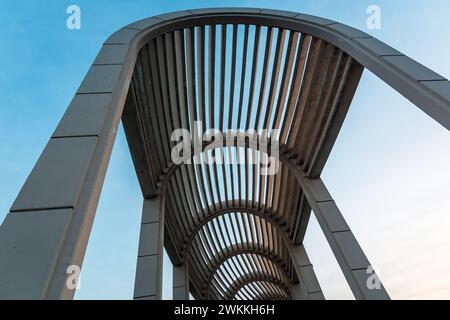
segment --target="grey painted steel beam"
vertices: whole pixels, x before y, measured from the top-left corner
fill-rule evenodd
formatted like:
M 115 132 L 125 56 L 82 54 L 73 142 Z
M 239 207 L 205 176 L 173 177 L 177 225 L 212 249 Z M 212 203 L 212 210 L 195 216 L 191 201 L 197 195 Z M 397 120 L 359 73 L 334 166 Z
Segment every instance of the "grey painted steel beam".
M 136 272 L 134 294 L 134 299 L 151 299 L 162 300 L 163 257 L 164 229 L 164 213 L 165 209 L 163 196 L 156 196 L 152 198 L 144 199 L 141 224 Z
M 178 266 L 173 266 L 173 300 L 189 300 L 189 279 L 188 264 L 186 260 L 182 265 Z
M 375 273 L 370 271 L 370 263 L 361 248 L 334 201 L 320 178 L 311 179 L 297 174 L 298 180 L 302 187 L 323 232 L 336 258 L 347 281 L 356 299 L 368 299 L 375 300 L 390 299 L 390 298 L 378 277 L 377 280 L 380 286 L 373 288 L 370 284 L 372 278 L 377 277 Z
M 0 297 L 6 299 L 10 298 L 23 299 L 72 299 L 76 288 L 67 282 L 74 276 L 69 270 L 81 267 L 102 186 L 125 100 L 134 61 L 129 57 L 121 60 L 122 65 L 113 64 L 93 65 L 84 80 L 51 138 L 22 188 L 0 230 L 0 258 L 2 262 L 0 276 Z M 98 54 L 98 59 L 107 54 L 103 50 Z M 108 62 L 106 55 L 103 62 Z M 114 63 L 119 63 L 118 56 Z
M 32 211 L 16 213 L 9 213 L 0 228 L 0 299 L 44 299 L 48 290 L 49 282 L 55 269 L 60 250 L 65 238 L 70 220 L 73 214 L 73 209 L 59 209 L 55 210 Z
M 304 289 L 305 288 L 301 286 L 300 283 L 295 283 L 297 284 L 291 284 L 289 285 L 289 289 L 292 301 L 293 300 L 308 300 L 308 297 Z
M 290 252 L 293 259 L 295 269 L 298 277 L 301 284 L 300 288 L 295 287 L 296 293 L 301 288 L 302 292 L 306 291 L 305 295 L 307 299 L 316 300 L 324 300 L 325 298 L 323 294 L 319 283 L 314 271 L 313 266 L 310 261 L 303 245 L 290 245 Z M 295 295 L 297 297 L 298 293 Z

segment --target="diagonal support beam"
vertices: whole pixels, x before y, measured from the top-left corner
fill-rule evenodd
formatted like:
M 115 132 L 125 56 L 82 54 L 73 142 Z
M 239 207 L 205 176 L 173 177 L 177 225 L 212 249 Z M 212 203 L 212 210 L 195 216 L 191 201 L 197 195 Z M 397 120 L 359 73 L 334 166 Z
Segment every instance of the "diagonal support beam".
M 310 261 L 303 245 L 290 245 L 290 251 L 293 261 L 296 273 L 298 277 L 300 286 L 299 288 L 295 287 L 290 290 L 293 292 L 293 298 L 297 300 L 300 299 L 305 299 L 301 296 L 306 296 L 306 299 L 315 300 L 323 300 L 325 299 L 318 281 L 314 271 L 313 266 Z M 302 289 L 303 294 L 299 295 L 298 292 Z
M 299 283 L 291 284 L 289 286 L 289 290 L 291 295 L 291 299 L 294 300 L 308 300 L 308 296 L 305 291 L 303 287 L 300 282 Z
M 162 300 L 162 294 L 163 260 L 164 220 L 164 196 L 160 195 L 148 199 L 144 199 L 140 234 L 138 254 L 134 294 L 134 299 L 151 300 Z
M 296 174 L 298 180 L 316 217 L 323 232 L 337 260 L 356 299 L 391 299 L 372 268 L 368 260 L 327 189 L 320 178 L 309 178 L 299 174 Z
M 82 264 L 113 145 L 128 90 L 128 75 L 125 70 L 130 70 L 133 61 L 126 61 L 125 56 L 121 60 L 107 61 L 109 53 L 102 49 L 86 76 L 57 127 L 19 193 L 0 229 L 0 299 L 72 299 Z M 125 45 L 116 47 L 124 49 Z

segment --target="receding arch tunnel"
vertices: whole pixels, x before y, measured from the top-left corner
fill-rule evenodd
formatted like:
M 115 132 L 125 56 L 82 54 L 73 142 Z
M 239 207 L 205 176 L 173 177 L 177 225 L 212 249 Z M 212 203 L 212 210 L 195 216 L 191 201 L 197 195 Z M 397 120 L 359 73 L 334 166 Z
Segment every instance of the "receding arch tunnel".
M 363 69 L 367 68 L 446 128 L 450 129 L 449 81 L 364 32 L 331 20 L 293 12 L 247 8 L 191 9 L 160 15 L 132 23 L 119 30 L 107 39 L 40 158 L 20 192 L 0 230 L 0 259 L 8 263 L 0 265 L 0 298 L 72 299 L 74 291 L 65 285 L 67 265 L 81 266 L 118 125 L 122 121 L 144 199 L 134 295 L 134 299 L 160 299 L 162 291 L 162 253 L 165 246 L 174 266 L 174 299 L 188 298 L 190 292 L 196 299 L 324 299 L 323 294 L 302 242 L 312 209 L 355 297 L 359 299 L 390 299 L 385 289 L 369 290 L 366 285 L 369 262 L 320 177 L 358 85 Z M 266 129 L 279 145 L 280 169 L 275 175 L 263 175 L 260 167 L 249 163 L 259 150 L 234 146 L 213 151 L 229 156 L 234 153 L 245 159 L 243 164 L 214 164 L 175 165 L 170 155 L 175 143 L 169 138 L 175 129 L 204 131 L 210 128 L 259 131 Z M 37 267 L 30 271 L 26 266 L 31 263 Z

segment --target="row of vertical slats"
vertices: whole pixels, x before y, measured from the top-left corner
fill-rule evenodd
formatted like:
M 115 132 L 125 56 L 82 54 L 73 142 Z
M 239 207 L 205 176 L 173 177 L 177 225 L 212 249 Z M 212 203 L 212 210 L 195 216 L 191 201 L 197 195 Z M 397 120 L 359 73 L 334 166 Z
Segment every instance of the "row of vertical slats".
M 253 280 L 260 279 L 275 282 L 281 288 L 287 288 L 286 281 L 283 275 L 283 271 L 271 260 L 263 256 L 249 253 L 231 257 L 232 258 L 225 261 L 216 272 L 216 274 L 208 288 L 208 290 L 205 295 L 205 298 L 212 299 L 228 299 L 232 297 L 232 295 L 238 292 L 240 287 L 244 287 L 247 283 L 251 283 Z M 257 270 L 251 273 L 247 270 Z
M 196 234 L 193 240 L 189 258 L 189 263 L 192 276 L 191 281 L 195 282 L 205 290 L 204 295 L 208 296 L 211 286 L 228 288 L 232 279 L 237 279 L 246 274 L 254 271 L 254 267 L 238 259 L 236 263 L 240 266 L 238 268 L 229 266 L 230 262 L 226 262 L 221 265 L 226 257 L 232 258 L 242 252 L 256 252 L 272 258 L 284 267 L 282 273 L 278 266 L 274 268 L 259 268 L 262 276 L 281 278 L 282 274 L 287 274 L 293 278 L 293 269 L 289 254 L 284 246 L 282 237 L 276 227 L 265 219 L 246 212 L 231 212 L 219 215 L 205 224 Z M 217 269 L 218 265 L 222 268 Z
M 202 158 L 208 160 L 216 156 L 244 160 L 244 164 L 233 164 L 225 160 L 225 164 L 198 162 L 191 165 L 182 165 L 171 171 L 171 152 L 175 142 L 169 140 L 174 129 L 183 128 L 191 132 L 217 128 L 223 132 L 230 129 L 254 129 L 260 132 L 265 129 L 278 139 L 285 157 L 292 159 L 308 173 L 321 155 L 321 149 L 339 105 L 339 100 L 354 61 L 348 55 L 326 42 L 308 35 L 271 26 L 224 24 L 220 25 L 203 25 L 173 31 L 151 40 L 139 53 L 130 89 L 137 104 L 140 130 L 148 155 L 147 160 L 148 170 L 158 185 L 172 172 L 167 183 L 167 223 L 172 244 L 183 259 L 192 259 L 191 276 L 197 288 L 205 288 L 209 268 L 220 262 L 213 260 L 228 254 L 227 250 L 242 249 L 260 250 L 284 263 L 283 273 L 290 279 L 294 279 L 292 263 L 276 231 L 268 221 L 250 213 L 256 210 L 276 222 L 294 243 L 301 243 L 309 216 L 310 208 L 295 178 L 282 163 L 276 175 L 263 175 L 260 166 L 249 163 L 254 159 L 261 159 L 263 153 L 239 147 L 215 149 L 203 153 Z M 287 297 L 284 291 L 271 284 L 262 281 L 242 287 L 235 298 Z M 212 296 L 223 299 L 223 289 L 232 270 L 231 266 L 226 270 L 219 269 L 213 280 Z M 223 222 L 234 214 L 245 216 L 254 225 L 250 230 L 238 225 L 235 230 Z M 230 248 L 220 246 L 220 239 L 233 238 L 232 232 L 244 234 L 239 238 L 246 240 L 239 244 L 233 242 Z M 221 210 L 227 213 L 205 223 L 211 215 L 216 215 Z M 200 128 L 195 127 L 194 121 L 203 121 Z M 185 252 L 190 240 L 191 252 Z M 234 213 L 228 211 L 234 207 Z
M 241 288 L 237 293 L 234 298 L 237 300 L 285 300 L 289 298 L 285 290 L 284 290 L 277 285 L 271 282 L 265 281 L 256 281 L 248 284 Z

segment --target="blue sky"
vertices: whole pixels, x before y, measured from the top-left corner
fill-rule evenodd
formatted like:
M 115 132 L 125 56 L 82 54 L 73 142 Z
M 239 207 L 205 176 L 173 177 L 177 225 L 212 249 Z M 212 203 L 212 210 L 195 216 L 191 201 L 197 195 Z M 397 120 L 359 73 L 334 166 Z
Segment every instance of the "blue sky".
M 445 0 L 415 1 L 346 1 L 342 0 L 314 1 L 270 1 L 120 1 L 92 0 L 52 1 L 2 1 L 0 15 L 0 142 L 0 221 L 3 219 L 104 41 L 115 30 L 135 20 L 165 12 L 199 7 L 244 6 L 283 9 L 323 16 L 357 27 L 373 35 L 446 77 L 450 78 L 450 24 L 450 2 Z M 450 137 L 450 133 L 368 71 L 365 71 L 346 120 L 323 174 L 323 178 L 356 236 L 393 298 L 450 298 L 450 257 L 448 253 L 450 242 Z M 141 196 L 122 129 L 115 144 L 84 263 L 78 299 L 128 299 L 132 297 L 141 206 Z M 351 298 L 350 291 L 315 220 L 311 220 L 305 243 L 326 298 Z M 66 7 L 76 3 L 81 9 L 81 30 L 67 30 L 66 25 Z M 381 30 L 366 30 L 366 8 L 373 3 L 381 8 Z M 170 263 L 166 258 L 165 297 L 170 298 Z

